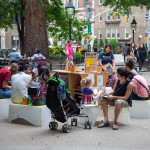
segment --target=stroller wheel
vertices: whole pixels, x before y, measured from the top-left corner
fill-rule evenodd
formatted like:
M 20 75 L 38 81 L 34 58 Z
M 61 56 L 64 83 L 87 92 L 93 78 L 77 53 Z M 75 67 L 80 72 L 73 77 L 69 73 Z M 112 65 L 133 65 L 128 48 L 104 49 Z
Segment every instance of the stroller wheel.
M 58 126 L 58 123 L 56 122 L 50 122 L 49 124 L 49 128 L 52 130 L 57 130 Z
M 62 128 L 62 131 L 65 133 L 70 133 L 71 131 L 71 126 L 67 124 L 64 124 Z
M 84 124 L 85 129 L 87 129 L 88 123 L 88 122 L 87 120 Z
M 76 118 L 72 118 L 71 121 L 71 126 L 77 126 L 77 119 Z M 74 123 L 75 123 L 75 124 L 74 125 Z

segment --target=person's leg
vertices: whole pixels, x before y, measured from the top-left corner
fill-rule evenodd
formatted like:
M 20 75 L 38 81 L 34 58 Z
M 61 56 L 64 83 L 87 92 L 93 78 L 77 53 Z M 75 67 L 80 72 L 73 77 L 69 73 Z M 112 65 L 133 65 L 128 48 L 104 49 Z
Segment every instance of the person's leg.
M 114 122 L 117 122 L 121 109 L 121 107 L 120 103 L 116 101 L 115 104 L 115 115 Z
M 7 90 L 0 89 L 0 95 L 6 98 L 10 98 L 11 96 L 11 90 L 5 89 Z
M 139 58 L 139 72 L 142 68 L 142 62 Z
M 104 120 L 99 126 L 98 124 L 98 128 L 107 127 L 109 126 L 108 113 L 108 109 L 107 102 L 105 100 L 101 100 L 103 101 L 100 103 L 102 103 L 102 107 L 104 115 Z
M 124 56 L 124 64 L 125 62 L 125 54 Z

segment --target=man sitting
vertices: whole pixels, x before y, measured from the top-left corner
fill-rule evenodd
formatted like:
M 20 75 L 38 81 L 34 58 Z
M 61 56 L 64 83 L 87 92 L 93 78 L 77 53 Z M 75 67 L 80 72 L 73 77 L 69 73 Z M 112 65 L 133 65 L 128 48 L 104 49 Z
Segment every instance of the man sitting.
M 16 63 L 11 63 L 11 64 L 8 68 L 4 67 L 5 68 L 0 69 L 0 97 L 5 98 L 10 98 L 11 94 L 11 86 L 9 85 L 8 84 L 10 80 L 11 75 L 16 74 L 18 70 L 18 64 Z
M 16 48 L 13 48 L 11 53 L 9 54 L 9 58 L 12 59 L 22 59 L 21 55 L 17 52 Z
M 29 75 L 31 72 L 29 65 L 25 64 L 24 63 L 21 67 L 20 65 L 20 73 L 16 74 L 17 75 L 12 76 L 12 89 L 11 98 L 13 102 L 13 103 L 22 104 L 23 102 L 23 98 L 27 98 L 28 96 L 28 87 L 31 81 L 31 76 Z

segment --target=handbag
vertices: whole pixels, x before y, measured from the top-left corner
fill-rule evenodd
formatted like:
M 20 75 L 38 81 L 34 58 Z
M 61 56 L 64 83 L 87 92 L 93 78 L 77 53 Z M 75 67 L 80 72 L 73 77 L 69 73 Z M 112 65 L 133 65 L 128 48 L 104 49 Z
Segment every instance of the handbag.
M 38 82 L 31 82 L 28 89 L 28 95 L 32 97 L 36 97 L 40 96 L 41 91 L 40 93 L 40 88 L 41 84 Z
M 133 55 L 131 54 L 132 55 L 127 55 L 127 60 L 132 59 L 133 61 Z

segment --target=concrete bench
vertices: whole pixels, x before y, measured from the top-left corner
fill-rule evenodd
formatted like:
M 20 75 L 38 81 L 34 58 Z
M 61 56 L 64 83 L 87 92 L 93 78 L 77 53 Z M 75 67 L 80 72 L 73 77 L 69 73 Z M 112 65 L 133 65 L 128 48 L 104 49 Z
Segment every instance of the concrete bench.
M 38 106 L 27 105 L 15 104 L 11 104 L 9 105 L 9 109 L 8 122 L 10 123 L 14 120 L 21 118 L 36 126 L 41 126 L 39 127 L 46 125 L 48 125 L 51 120 L 51 115 L 50 111 L 47 107 L 46 105 Z
M 13 103 L 12 102 L 10 98 L 6 98 L 8 99 L 0 99 L 0 117 L 8 117 L 9 108 L 9 104 Z
M 88 116 L 90 121 L 92 121 L 92 126 L 94 126 L 96 121 L 98 117 L 104 117 L 102 107 L 100 106 L 95 105 L 91 104 L 89 105 L 85 105 L 81 106 L 83 107 L 83 110 L 82 111 Z M 122 108 L 122 109 L 119 116 L 118 121 L 120 123 L 124 125 L 128 125 L 130 124 L 130 120 L 129 107 L 125 107 L 127 108 Z M 114 120 L 114 112 L 115 106 L 109 106 L 108 109 L 108 116 L 110 120 Z M 85 118 L 86 119 L 81 118 L 80 120 L 79 118 L 79 122 L 83 124 L 87 119 Z
M 149 119 L 150 117 L 150 100 L 140 100 L 142 101 L 136 100 L 132 100 L 132 105 L 133 105 L 130 109 L 130 114 L 131 118 L 138 118 Z

